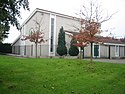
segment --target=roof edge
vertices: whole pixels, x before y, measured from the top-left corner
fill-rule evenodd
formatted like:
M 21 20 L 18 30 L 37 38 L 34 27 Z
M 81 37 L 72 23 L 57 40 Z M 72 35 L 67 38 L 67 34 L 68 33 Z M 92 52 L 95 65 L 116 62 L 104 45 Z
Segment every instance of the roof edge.
M 21 35 L 22 34 L 20 34 L 11 45 L 12 46 L 20 39 Z
M 21 28 L 26 24 L 33 15 L 37 12 L 37 8 L 29 15 L 31 16 L 27 16 L 29 17 L 22 23 Z
M 71 16 L 64 14 L 55 12 L 43 9 L 37 8 L 30 14 L 30 16 L 22 23 L 21 27 L 25 25 L 36 12 L 40 12 L 49 13 L 55 14 L 62 17 L 71 18 L 75 20 L 77 20 L 81 19 L 73 16 Z

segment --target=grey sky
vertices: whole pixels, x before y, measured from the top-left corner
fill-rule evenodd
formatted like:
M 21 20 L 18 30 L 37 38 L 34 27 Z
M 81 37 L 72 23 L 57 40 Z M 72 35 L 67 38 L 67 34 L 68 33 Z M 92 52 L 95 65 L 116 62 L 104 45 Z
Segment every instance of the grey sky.
M 22 9 L 21 13 L 22 19 L 19 19 L 20 23 L 22 24 L 35 9 L 35 8 L 39 8 L 52 11 L 64 14 L 75 16 L 75 13 L 79 12 L 79 9 L 80 11 L 82 5 L 86 3 L 86 1 L 89 1 L 87 0 L 29 0 L 30 6 L 30 13 L 29 11 L 25 11 Z M 109 15 L 111 13 L 117 12 L 115 11 L 119 12 L 113 16 L 110 20 L 102 24 L 102 29 L 105 30 L 109 30 L 109 32 L 108 33 L 104 33 L 103 35 L 107 35 L 111 32 L 114 36 L 119 37 L 124 37 L 125 35 L 125 16 L 124 18 L 125 13 L 124 8 L 125 10 L 125 0 L 99 0 L 97 1 L 101 2 L 103 8 L 108 11 Z M 15 27 L 11 27 L 10 31 L 9 38 L 4 41 L 5 42 L 7 42 L 12 43 L 19 35 L 19 31 L 17 31 Z

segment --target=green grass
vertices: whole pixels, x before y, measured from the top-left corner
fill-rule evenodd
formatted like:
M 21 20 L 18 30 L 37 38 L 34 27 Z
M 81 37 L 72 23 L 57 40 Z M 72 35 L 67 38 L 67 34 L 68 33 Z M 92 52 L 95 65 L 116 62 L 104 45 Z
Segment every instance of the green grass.
M 89 61 L 82 61 L 75 59 L 77 60 L 63 59 L 52 59 L 44 58 L 40 59 L 26 58 L 19 58 L 8 56 L 0 56 L 0 94 L 125 94 L 125 66 L 124 64 L 120 64 L 104 63 L 95 62 L 95 64 L 88 64 Z

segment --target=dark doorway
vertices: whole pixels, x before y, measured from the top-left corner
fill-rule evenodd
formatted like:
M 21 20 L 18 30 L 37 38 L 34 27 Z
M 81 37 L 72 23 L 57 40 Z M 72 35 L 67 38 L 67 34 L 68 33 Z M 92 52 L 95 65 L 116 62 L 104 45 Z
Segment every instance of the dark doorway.
M 94 57 L 97 57 L 95 58 L 99 57 L 99 45 L 94 45 Z

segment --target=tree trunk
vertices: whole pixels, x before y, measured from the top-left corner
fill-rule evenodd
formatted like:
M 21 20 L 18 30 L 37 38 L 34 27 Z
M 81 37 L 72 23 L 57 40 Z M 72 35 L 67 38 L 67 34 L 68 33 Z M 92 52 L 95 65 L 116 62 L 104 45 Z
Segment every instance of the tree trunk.
M 39 44 L 35 43 L 36 48 L 35 46 L 36 50 L 36 59 L 38 57 L 37 54 L 37 45 Z
M 80 59 L 82 59 L 82 50 L 80 46 L 79 58 Z
M 81 49 L 83 50 L 82 55 L 83 60 L 84 58 L 84 47 Z
M 82 50 L 80 48 L 80 59 L 82 59 Z
M 93 43 L 91 43 L 91 52 L 90 63 L 94 62 L 93 61 Z

